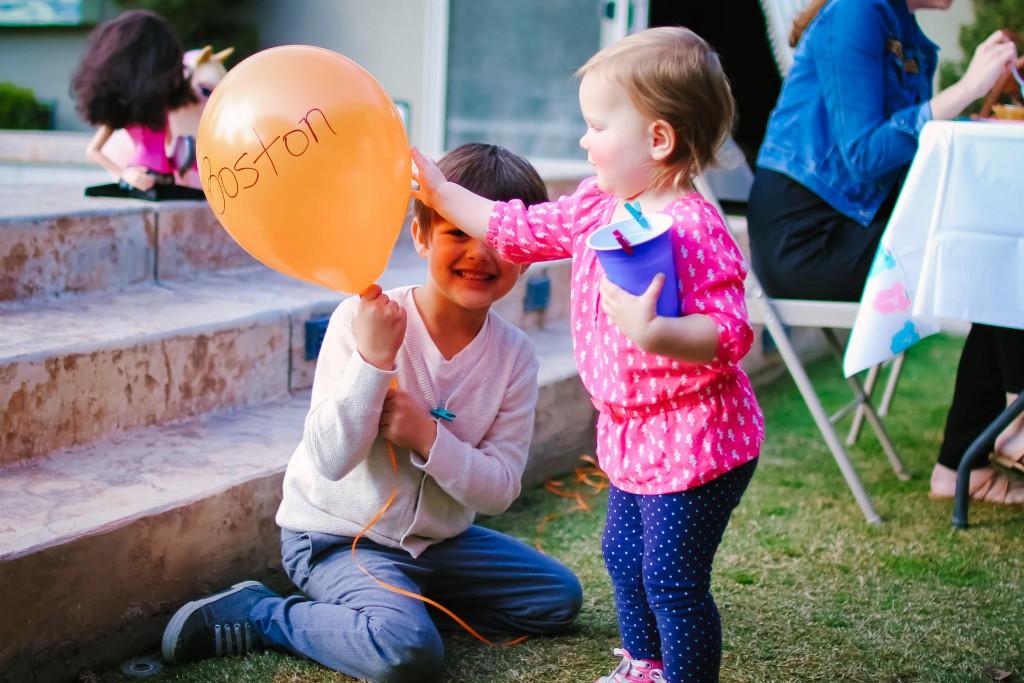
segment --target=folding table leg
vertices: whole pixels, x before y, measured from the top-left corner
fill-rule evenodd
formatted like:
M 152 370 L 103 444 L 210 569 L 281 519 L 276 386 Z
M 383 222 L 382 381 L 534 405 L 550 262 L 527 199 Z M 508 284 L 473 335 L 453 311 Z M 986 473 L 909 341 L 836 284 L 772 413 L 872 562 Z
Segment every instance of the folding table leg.
M 953 528 L 965 529 L 968 524 L 967 513 L 970 495 L 970 474 L 973 462 L 987 456 L 988 446 L 1011 422 L 1024 412 L 1024 393 L 1021 393 L 972 443 L 962 458 L 957 471 L 957 479 L 954 498 L 954 511 L 952 523 Z
M 848 457 L 845 449 L 821 403 L 797 353 L 793 348 L 781 323 L 766 300 L 759 298 L 749 300 L 747 304 L 761 306 L 765 327 L 772 336 L 790 374 L 798 388 L 822 435 L 868 523 L 877 525 L 882 522 Z
M 850 376 L 847 381 L 864 410 L 865 417 L 872 428 L 897 476 L 902 480 L 909 480 L 910 476 L 906 469 L 874 407 L 869 396 L 866 392 L 864 387 L 856 376 Z M 830 345 L 836 353 L 841 355 L 842 349 L 833 329 L 824 328 L 824 332 Z

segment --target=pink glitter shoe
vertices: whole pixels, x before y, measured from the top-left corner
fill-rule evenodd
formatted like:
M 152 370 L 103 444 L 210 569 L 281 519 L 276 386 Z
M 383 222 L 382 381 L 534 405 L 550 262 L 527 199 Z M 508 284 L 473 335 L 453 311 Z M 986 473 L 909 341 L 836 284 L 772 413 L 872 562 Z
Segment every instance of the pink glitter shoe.
M 633 659 L 626 650 L 617 648 L 612 651 L 615 656 L 623 657 L 615 669 L 608 675 L 597 679 L 594 683 L 644 683 L 648 682 L 659 683 L 664 682 L 661 660 L 651 660 Z

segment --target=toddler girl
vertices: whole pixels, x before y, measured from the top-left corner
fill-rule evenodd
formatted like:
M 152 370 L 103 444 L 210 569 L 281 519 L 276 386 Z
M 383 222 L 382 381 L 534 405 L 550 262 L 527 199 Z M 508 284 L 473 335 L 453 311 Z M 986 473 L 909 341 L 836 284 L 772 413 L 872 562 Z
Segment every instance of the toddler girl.
M 729 518 L 751 478 L 763 436 L 763 417 L 739 362 L 753 342 L 742 290 L 747 267 L 715 208 L 693 189 L 692 180 L 709 165 L 729 133 L 734 117 L 734 100 L 717 56 L 701 37 L 686 29 L 662 27 L 628 36 L 596 54 L 579 71 L 581 109 L 588 128 L 580 143 L 597 173 L 571 195 L 527 208 L 521 201 L 492 202 L 447 181 L 430 159 L 413 149 L 418 187 L 412 194 L 469 234 L 484 238 L 511 262 L 573 258 L 571 308 L 575 353 L 581 377 L 598 409 L 597 456 L 612 483 L 602 550 L 613 585 L 623 646 L 619 666 L 601 681 L 717 681 L 721 655 L 721 630 L 718 612 L 710 593 L 710 568 Z M 657 316 L 655 305 L 665 278 L 659 273 L 644 294 L 635 297 L 606 279 L 601 264 L 585 243 L 588 235 L 604 225 L 630 217 L 625 202 L 638 202 L 646 215 L 660 213 L 672 218 L 671 243 L 679 305 L 678 317 Z

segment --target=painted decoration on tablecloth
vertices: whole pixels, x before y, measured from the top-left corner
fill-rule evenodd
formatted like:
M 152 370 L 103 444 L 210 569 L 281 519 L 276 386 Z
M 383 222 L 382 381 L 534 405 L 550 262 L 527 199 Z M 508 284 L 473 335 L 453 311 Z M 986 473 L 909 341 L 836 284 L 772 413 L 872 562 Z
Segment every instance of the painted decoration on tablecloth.
M 884 245 L 880 245 L 870 271 L 865 300 L 870 302 L 872 308 L 884 316 L 885 325 L 891 332 L 889 348 L 893 354 L 898 354 L 921 339 L 920 334 L 910 316 L 910 311 L 912 304 L 906 285 L 902 278 L 892 251 Z
M 873 262 L 868 277 L 870 279 L 874 278 L 889 270 L 895 268 L 896 264 L 895 259 L 891 251 L 883 245 L 880 245 Z
M 848 345 L 844 361 L 844 370 L 848 375 L 859 371 L 907 349 L 922 338 L 920 329 L 912 317 L 912 305 L 911 292 L 906 283 L 906 273 L 892 248 L 884 243 L 879 246 L 865 285 L 861 308 Z
M 900 353 L 921 340 L 921 336 L 917 328 L 911 320 L 907 320 L 902 327 L 892 338 L 890 349 L 894 355 Z
M 891 286 L 878 292 L 872 300 L 872 305 L 874 309 L 884 314 L 892 314 L 907 310 L 911 307 L 911 302 L 906 292 L 906 288 L 902 282 L 897 282 Z

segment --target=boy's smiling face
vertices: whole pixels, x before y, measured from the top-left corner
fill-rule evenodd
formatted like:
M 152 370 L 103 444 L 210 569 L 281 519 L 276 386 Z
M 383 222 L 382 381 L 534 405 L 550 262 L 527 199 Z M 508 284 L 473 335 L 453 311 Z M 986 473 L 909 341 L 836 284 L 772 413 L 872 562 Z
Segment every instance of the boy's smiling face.
M 417 253 L 427 260 L 428 273 L 426 287 L 460 307 L 471 310 L 486 309 L 509 292 L 516 283 L 525 267 L 504 261 L 494 249 L 482 241 L 473 238 L 436 214 L 431 229 L 427 235 L 416 221 L 413 225 L 413 236 Z

